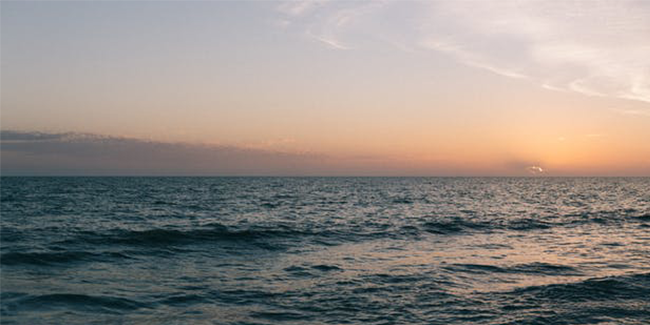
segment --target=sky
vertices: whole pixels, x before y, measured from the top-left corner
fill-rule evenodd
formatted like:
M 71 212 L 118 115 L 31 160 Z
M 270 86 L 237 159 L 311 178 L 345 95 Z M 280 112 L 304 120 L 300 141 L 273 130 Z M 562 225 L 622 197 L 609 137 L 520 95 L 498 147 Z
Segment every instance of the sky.
M 482 176 L 650 176 L 650 1 L 282 1 L 2 1 L 0 5 L 1 174 L 6 175 L 169 175 Z

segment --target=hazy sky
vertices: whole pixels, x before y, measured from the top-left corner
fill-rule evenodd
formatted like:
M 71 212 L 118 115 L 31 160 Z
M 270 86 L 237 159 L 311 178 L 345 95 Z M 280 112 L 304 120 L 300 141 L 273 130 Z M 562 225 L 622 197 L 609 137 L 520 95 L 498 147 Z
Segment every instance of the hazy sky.
M 526 175 L 542 170 L 548 175 L 650 175 L 650 1 L 493 1 L 359 2 L 343 1 L 281 2 L 259 1 L 100 1 L 1 1 L 2 174 L 385 175 Z

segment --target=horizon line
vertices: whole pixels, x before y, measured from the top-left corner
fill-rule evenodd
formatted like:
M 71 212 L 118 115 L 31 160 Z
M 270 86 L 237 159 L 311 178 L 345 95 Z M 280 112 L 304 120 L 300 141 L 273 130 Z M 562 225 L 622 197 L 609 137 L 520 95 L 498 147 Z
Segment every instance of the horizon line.
M 566 175 L 516 175 L 512 176 L 502 175 L 493 176 L 485 175 L 451 175 L 447 176 L 435 175 L 405 175 L 401 176 L 397 175 L 118 175 L 102 175 L 94 174 L 82 175 L 60 174 L 44 175 L 24 174 L 2 175 L 0 173 L 0 177 L 14 177 L 18 178 L 23 177 L 43 178 L 56 177 L 83 178 L 542 178 L 546 179 L 557 178 L 650 178 L 650 175 L 608 175 L 604 176 L 592 175 L 578 175 L 574 176 Z

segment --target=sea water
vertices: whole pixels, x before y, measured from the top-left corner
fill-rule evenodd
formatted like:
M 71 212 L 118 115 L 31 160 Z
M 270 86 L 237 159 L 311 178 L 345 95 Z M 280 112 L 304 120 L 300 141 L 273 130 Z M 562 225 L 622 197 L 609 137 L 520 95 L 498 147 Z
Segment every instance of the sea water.
M 1 315 L 1 324 L 562 324 L 650 324 L 650 178 L 202 178 L 162 178 L 2 177 L 1 182 Z

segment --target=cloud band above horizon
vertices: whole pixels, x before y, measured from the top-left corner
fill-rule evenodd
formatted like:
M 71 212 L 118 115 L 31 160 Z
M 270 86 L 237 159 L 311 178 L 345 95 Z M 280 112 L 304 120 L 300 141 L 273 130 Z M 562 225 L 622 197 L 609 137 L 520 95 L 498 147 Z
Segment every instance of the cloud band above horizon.
M 0 132 L 1 166 L 1 175 L 6 176 L 153 176 L 539 176 L 543 175 L 552 176 L 581 175 L 580 171 L 570 170 L 557 170 L 550 174 L 536 162 L 504 160 L 478 169 L 475 163 L 458 161 L 414 161 L 408 157 L 372 156 L 348 156 L 276 151 L 252 148 L 186 143 L 172 143 L 74 132 L 54 133 L 4 130 Z M 638 171 L 630 170 L 631 174 L 619 175 L 648 175 L 648 168 Z M 594 175 L 594 170 L 585 169 L 586 175 Z

